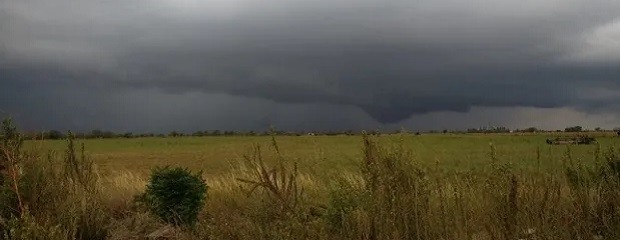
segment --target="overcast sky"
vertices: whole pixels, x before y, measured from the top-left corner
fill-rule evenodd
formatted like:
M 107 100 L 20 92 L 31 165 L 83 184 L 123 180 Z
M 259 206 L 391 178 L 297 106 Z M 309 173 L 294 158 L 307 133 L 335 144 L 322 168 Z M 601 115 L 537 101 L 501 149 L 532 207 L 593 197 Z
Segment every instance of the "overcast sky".
M 612 0 L 294 0 L 0 0 L 0 116 L 13 116 L 23 128 L 31 130 L 56 129 L 88 130 L 97 128 L 118 131 L 147 132 L 188 131 L 212 129 L 265 130 L 270 124 L 284 130 L 407 129 L 456 129 L 493 125 L 521 128 L 532 126 L 558 130 L 571 125 L 612 128 L 620 125 L 620 1 Z

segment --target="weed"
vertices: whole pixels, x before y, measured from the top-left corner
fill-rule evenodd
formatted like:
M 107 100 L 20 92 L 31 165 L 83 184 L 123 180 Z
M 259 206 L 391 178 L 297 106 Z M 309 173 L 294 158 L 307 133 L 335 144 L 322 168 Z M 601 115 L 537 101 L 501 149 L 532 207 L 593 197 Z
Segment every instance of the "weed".
M 304 190 L 298 186 L 298 176 L 297 165 L 293 164 L 292 169 L 285 166 L 277 144 L 274 139 L 272 143 L 278 158 L 278 162 L 275 167 L 269 168 L 265 163 L 262 156 L 260 146 L 255 145 L 252 154 L 244 156 L 246 167 L 249 171 L 249 179 L 243 178 L 237 178 L 238 181 L 248 184 L 251 187 L 245 192 L 249 195 L 259 188 L 265 190 L 268 194 L 282 210 L 288 213 L 295 213 Z

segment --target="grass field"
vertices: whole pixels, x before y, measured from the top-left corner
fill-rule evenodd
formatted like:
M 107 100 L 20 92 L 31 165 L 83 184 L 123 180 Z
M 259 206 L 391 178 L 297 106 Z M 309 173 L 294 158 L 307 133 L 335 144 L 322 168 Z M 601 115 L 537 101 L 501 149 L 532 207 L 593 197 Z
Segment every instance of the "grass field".
M 103 174 L 118 171 L 130 171 L 142 174 L 148 173 L 154 166 L 175 165 L 187 167 L 193 170 L 201 170 L 207 175 L 215 175 L 229 172 L 242 161 L 243 156 L 248 154 L 255 144 L 270 147 L 272 141 L 270 136 L 240 137 L 187 137 L 165 138 L 103 139 L 77 140 L 85 145 L 86 153 L 96 162 Z M 535 168 L 550 169 L 560 167 L 568 146 L 546 144 L 545 140 L 559 135 L 551 133 L 547 134 L 514 135 L 504 134 L 433 134 L 416 136 L 412 135 L 383 135 L 375 139 L 385 144 L 398 145 L 401 141 L 405 148 L 411 151 L 413 159 L 426 166 L 434 166 L 438 164 L 443 168 L 451 170 L 470 170 L 486 166 L 490 162 L 491 144 L 494 146 L 497 158 L 502 161 L 511 163 L 517 168 L 526 170 Z M 277 136 L 276 140 L 286 158 L 299 164 L 301 171 L 321 175 L 346 171 L 359 171 L 362 154 L 362 136 Z M 62 140 L 26 141 L 26 148 L 59 152 L 65 149 L 66 141 Z M 593 154 L 598 145 L 575 145 L 569 147 L 573 157 L 586 163 L 593 161 Z M 620 146 L 620 139 L 613 134 L 596 134 L 601 149 Z
M 60 234 L 52 239 L 143 239 L 150 234 L 161 233 L 175 239 L 504 239 L 618 239 L 620 235 L 620 165 L 620 157 L 611 150 L 620 146 L 620 139 L 613 134 L 596 133 L 598 145 L 547 145 L 545 140 L 565 133 L 535 134 L 401 134 L 374 136 L 310 136 L 198 137 L 75 140 L 79 144 L 84 143 L 86 157 L 94 163 L 95 171 L 90 174 L 90 162 L 67 163 L 67 140 L 26 141 L 23 150 L 34 154 L 24 154 L 23 181 L 27 183 L 22 191 L 24 202 L 30 202 L 31 215 L 23 215 L 17 223 L 5 224 L 10 229 L 15 229 L 11 236 L 29 236 L 33 234 Z M 202 171 L 209 188 L 205 207 L 201 213 L 197 224 L 191 228 L 168 228 L 164 222 L 135 206 L 134 197 L 143 192 L 152 168 L 166 165 L 186 167 L 193 171 Z M 95 178 L 86 192 L 75 187 L 78 181 L 71 177 L 63 177 L 72 163 Z M 260 182 L 255 191 L 247 191 L 252 187 L 239 179 Z M 57 197 L 41 199 L 42 191 Z M 49 157 L 45 160 L 46 152 L 56 152 Z M 289 183 L 300 188 L 285 188 Z M 259 158 L 255 146 L 261 146 Z

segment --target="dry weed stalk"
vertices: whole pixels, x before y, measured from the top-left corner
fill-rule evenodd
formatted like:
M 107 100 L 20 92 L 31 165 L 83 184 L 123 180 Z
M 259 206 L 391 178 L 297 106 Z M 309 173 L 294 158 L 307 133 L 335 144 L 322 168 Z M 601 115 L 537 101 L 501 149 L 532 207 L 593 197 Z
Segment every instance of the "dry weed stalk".
M 254 146 L 252 154 L 244 156 L 246 166 L 250 171 L 250 177 L 253 179 L 237 178 L 238 181 L 249 184 L 250 188 L 247 192 L 248 196 L 260 187 L 267 191 L 269 195 L 273 197 L 286 212 L 295 212 L 304 189 L 299 187 L 297 182 L 298 176 L 297 164 L 294 162 L 292 169 L 285 168 L 284 160 L 274 139 L 272 136 L 272 143 L 277 154 L 278 162 L 276 166 L 270 168 L 265 165 L 259 144 Z

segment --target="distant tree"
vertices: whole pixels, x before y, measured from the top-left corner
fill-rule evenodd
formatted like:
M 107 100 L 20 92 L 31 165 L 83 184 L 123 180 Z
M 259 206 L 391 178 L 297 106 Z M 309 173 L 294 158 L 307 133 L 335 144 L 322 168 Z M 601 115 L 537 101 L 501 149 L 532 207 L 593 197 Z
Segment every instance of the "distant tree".
M 192 136 L 198 137 L 206 135 L 205 134 L 205 133 L 201 131 L 197 131 L 193 133 Z
M 122 137 L 127 138 L 133 138 L 133 133 L 131 132 L 127 132 L 123 134 Z
M 565 132 L 582 132 L 583 130 L 584 129 L 580 126 L 572 126 L 574 127 L 569 127 L 565 128 Z
M 152 133 L 142 133 L 144 134 L 140 134 L 139 137 L 153 137 L 156 135 Z
M 87 136 L 88 134 L 80 132 L 76 132 L 78 133 L 74 133 L 74 138 L 79 139 L 83 139 L 87 138 Z
M 61 132 L 56 130 L 52 130 L 46 133 L 46 139 L 61 139 L 65 138 L 65 135 Z
M 92 138 L 102 138 L 103 136 L 103 132 L 101 130 L 95 129 L 97 130 L 92 130 L 89 137 Z
M 597 127 L 596 126 L 595 131 L 599 132 L 603 129 L 601 127 Z
M 538 132 L 538 129 L 535 127 L 531 127 L 524 129 L 523 132 L 530 132 L 528 133 Z
M 176 131 L 173 131 L 169 133 L 168 136 L 171 137 L 177 137 L 181 135 L 180 133 Z
M 497 127 L 495 128 L 490 130 L 490 132 L 495 133 L 506 133 L 510 132 L 510 129 L 506 127 Z
M 448 133 L 448 131 L 449 130 L 445 129 L 441 132 L 444 134 Z
M 220 130 L 214 130 L 212 133 L 213 136 L 220 136 L 221 134 Z
M 101 134 L 104 135 L 101 137 L 106 138 L 112 138 L 116 137 L 116 134 L 114 132 L 110 131 L 105 131 Z
M 476 133 L 480 132 L 480 130 L 475 128 L 468 128 L 467 131 L 469 133 Z

